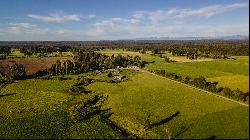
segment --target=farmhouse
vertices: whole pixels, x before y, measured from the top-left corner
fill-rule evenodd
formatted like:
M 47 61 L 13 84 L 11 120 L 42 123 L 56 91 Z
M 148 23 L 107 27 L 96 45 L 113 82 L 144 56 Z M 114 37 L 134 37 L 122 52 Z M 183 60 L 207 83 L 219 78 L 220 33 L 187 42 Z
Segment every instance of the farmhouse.
M 121 80 L 126 78 L 126 76 L 121 75 L 117 75 L 113 77 L 116 79 Z
M 126 68 L 134 69 L 138 69 L 139 67 L 135 65 L 131 65 L 133 66 L 129 66 Z
M 105 67 L 101 67 L 100 71 L 104 71 L 108 69 Z
M 120 73 L 120 70 L 118 69 L 113 69 L 112 71 L 115 73 Z

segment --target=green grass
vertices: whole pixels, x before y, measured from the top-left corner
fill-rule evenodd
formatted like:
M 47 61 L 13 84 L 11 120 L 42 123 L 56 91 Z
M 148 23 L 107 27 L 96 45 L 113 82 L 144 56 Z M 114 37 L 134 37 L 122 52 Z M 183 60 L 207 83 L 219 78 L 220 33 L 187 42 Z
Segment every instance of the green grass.
M 60 53 L 54 52 L 47 54 L 47 56 L 75 56 L 74 55 L 72 52 L 62 52 L 62 54 L 60 55 Z
M 215 135 L 220 138 L 249 138 L 248 132 L 249 128 L 246 122 L 248 122 L 248 108 L 240 105 L 205 93 L 182 85 L 174 83 L 162 77 L 144 73 L 142 74 L 137 74 L 131 77 L 129 81 L 116 84 L 111 84 L 102 82 L 91 84 L 88 88 L 97 92 L 103 92 L 109 95 L 110 99 L 108 105 L 114 113 L 111 119 L 129 131 L 138 135 L 139 136 L 149 138 L 167 138 L 169 134 L 173 137 L 186 128 L 191 127 L 176 138 L 207 138 Z M 150 130 L 146 131 L 143 128 L 148 125 L 147 120 L 147 114 L 151 114 L 150 118 L 151 122 L 158 122 L 168 117 L 177 112 L 178 110 L 181 114 L 167 123 L 155 127 Z M 208 121 L 209 126 L 202 125 L 203 121 Z M 209 129 L 209 133 L 204 133 L 208 127 Z M 171 134 L 165 132 L 167 128 Z M 227 127 L 229 126 L 236 126 L 234 127 Z M 238 113 L 239 116 L 235 117 Z
M 25 57 L 24 53 L 22 53 L 19 51 L 15 51 L 11 52 L 8 56 L 8 58 L 15 57 Z
M 77 81 L 71 80 L 62 81 L 56 80 L 51 80 L 32 79 L 28 80 L 21 80 L 16 83 L 10 84 L 1 90 L 0 97 L 0 138 L 60 138 L 112 138 L 121 137 L 121 134 L 113 130 L 108 126 L 99 119 L 101 118 L 95 117 L 86 121 L 77 122 L 77 123 L 71 121 L 68 111 L 72 104 L 86 100 L 89 97 L 93 96 L 92 94 L 86 95 L 81 95 L 75 96 L 71 95 L 66 91 Z
M 22 80 L 8 85 L 2 89 L 0 95 L 10 94 L 7 96 L 0 96 L 0 138 L 109 138 L 122 138 L 121 133 L 112 130 L 111 127 L 102 122 L 98 116 L 91 119 L 75 123 L 71 121 L 68 112 L 69 108 L 74 104 L 85 100 L 95 95 L 105 94 L 109 97 L 104 108 L 111 108 L 110 112 L 115 113 L 111 116 L 111 120 L 127 131 L 136 135 L 142 138 L 168 138 L 168 136 L 179 138 L 207 138 L 213 136 L 220 138 L 249 138 L 248 132 L 249 128 L 248 123 L 248 108 L 237 104 L 173 82 L 163 77 L 129 70 L 124 70 L 119 74 L 128 76 L 129 80 L 119 83 L 95 82 L 86 88 L 95 92 L 91 94 L 73 96 L 66 91 L 77 81 L 78 76 L 86 76 L 98 79 L 113 79 L 106 76 L 109 71 L 95 75 L 91 75 L 91 73 L 78 75 L 68 75 L 74 80 L 52 80 L 32 79 Z M 163 125 L 156 126 L 146 131 L 143 127 L 148 126 L 147 118 L 149 114 L 151 123 L 155 123 L 167 118 L 178 111 L 181 113 L 176 117 Z M 169 133 L 165 133 L 167 128 Z M 182 133 L 186 128 L 189 128 Z
M 239 88 L 244 92 L 248 92 L 249 90 L 249 76 L 241 75 L 232 75 L 230 76 L 222 76 L 218 77 L 208 78 L 208 81 L 217 82 L 218 82 L 218 86 L 223 87 L 230 87 L 230 88 L 235 90 L 235 89 Z

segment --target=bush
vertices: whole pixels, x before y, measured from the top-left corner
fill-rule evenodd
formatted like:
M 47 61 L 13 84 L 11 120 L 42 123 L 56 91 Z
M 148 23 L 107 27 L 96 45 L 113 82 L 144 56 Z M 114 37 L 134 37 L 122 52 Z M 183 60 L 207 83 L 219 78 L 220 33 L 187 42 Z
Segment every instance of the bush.
M 110 77 L 112 77 L 112 73 L 110 71 L 107 76 Z
M 232 92 L 230 88 L 226 87 L 224 89 L 223 87 L 222 94 L 223 96 L 230 97 L 232 96 Z

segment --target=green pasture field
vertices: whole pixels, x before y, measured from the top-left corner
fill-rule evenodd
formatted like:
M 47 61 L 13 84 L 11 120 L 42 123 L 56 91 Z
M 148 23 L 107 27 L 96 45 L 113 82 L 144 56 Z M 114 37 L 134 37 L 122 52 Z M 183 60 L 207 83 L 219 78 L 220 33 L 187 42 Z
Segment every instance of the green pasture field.
M 15 83 L 8 85 L 0 91 L 0 138 L 7 138 L 5 139 L 14 138 L 24 138 L 22 139 L 31 138 L 64 138 L 62 139 L 71 138 L 117 138 L 121 137 L 120 133 L 112 130 L 109 126 L 102 122 L 98 116 L 94 117 L 90 120 L 78 122 L 73 122 L 69 119 L 69 115 L 68 111 L 70 107 L 73 103 L 82 101 L 86 99 L 86 96 L 94 96 L 92 95 L 82 95 L 74 96 L 69 94 L 67 90 L 77 81 L 75 80 L 67 80 L 63 81 L 55 80 L 30 79 L 26 80 L 21 80 Z
M 105 104 L 105 108 L 111 108 L 110 112 L 115 113 L 109 118 L 120 127 L 124 129 L 128 132 L 140 138 L 207 138 L 211 137 L 222 138 L 249 138 L 249 129 L 248 122 L 249 118 L 248 111 L 248 107 L 205 93 L 171 81 L 163 77 L 151 74 L 128 70 L 124 70 L 117 75 L 126 75 L 129 79 L 119 83 L 99 82 L 95 82 L 86 87 L 94 93 L 85 95 L 78 95 L 76 96 L 69 94 L 68 89 L 74 84 L 79 76 L 107 80 L 113 79 L 107 77 L 108 71 L 101 73 L 92 72 L 79 75 L 67 75 L 66 78 L 72 78 L 72 80 L 53 80 L 33 79 L 21 80 L 8 85 L 1 90 L 0 95 L 0 138 L 124 138 L 122 134 L 114 130 L 109 126 L 101 121 L 101 119 L 97 116 L 91 119 L 75 123 L 69 119 L 68 109 L 76 102 L 83 101 L 91 96 L 103 94 L 108 95 L 108 99 Z M 174 118 L 168 118 L 172 115 L 178 113 Z M 153 128 L 145 129 L 151 125 Z
M 8 55 L 8 58 L 15 57 L 25 57 L 24 53 L 22 53 L 19 51 L 14 51 Z
M 182 76 L 190 76 L 191 78 L 195 78 L 199 76 L 203 76 L 210 79 L 207 80 L 214 81 L 218 80 L 219 84 L 219 86 L 228 86 L 228 87 L 233 89 L 238 88 L 244 91 L 249 91 L 248 81 L 249 77 L 249 60 L 248 56 L 231 56 L 231 58 L 235 58 L 235 60 L 231 59 L 223 60 L 201 61 L 197 62 L 181 62 L 167 63 L 163 60 L 165 59 L 158 56 L 152 56 L 149 51 L 147 54 L 141 54 L 138 52 L 127 51 L 119 50 L 108 50 L 106 49 L 99 52 L 110 55 L 114 54 L 133 55 L 139 55 L 144 61 L 148 62 L 148 63 L 145 68 L 147 70 L 155 70 L 160 69 L 165 70 L 168 72 L 175 73 Z M 169 53 L 167 53 L 162 56 L 167 56 L 169 57 L 173 56 Z
M 129 132 L 132 133 L 141 138 L 200 138 L 204 139 L 213 137 L 220 138 L 249 138 L 249 128 L 248 124 L 249 118 L 249 108 L 233 102 L 193 89 L 181 84 L 173 82 L 163 77 L 147 73 L 141 73 L 137 72 L 130 75 L 128 81 L 114 84 L 112 83 L 96 82 L 88 86 L 88 89 L 98 92 L 103 92 L 109 95 L 109 100 L 107 105 L 114 113 L 110 118 Z M 178 115 L 164 123 L 160 123 L 167 119 L 172 115 L 177 113 Z M 158 124 L 147 130 L 145 128 L 153 124 Z

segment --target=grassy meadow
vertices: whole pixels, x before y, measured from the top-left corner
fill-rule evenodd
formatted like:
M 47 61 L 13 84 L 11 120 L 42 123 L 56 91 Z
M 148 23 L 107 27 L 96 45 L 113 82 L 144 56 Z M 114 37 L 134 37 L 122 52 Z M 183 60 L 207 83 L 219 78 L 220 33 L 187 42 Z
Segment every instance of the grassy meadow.
M 173 82 L 163 77 L 158 76 L 146 73 L 137 73 L 130 77 L 130 80 L 125 82 L 114 84 L 99 82 L 94 83 L 88 86 L 88 88 L 97 92 L 103 92 L 109 95 L 110 99 L 107 106 L 111 108 L 114 113 L 111 119 L 128 131 L 135 134 L 140 137 L 145 138 L 201 138 L 205 139 L 214 136 L 217 138 L 249 138 L 248 130 L 249 132 L 248 121 L 249 116 L 248 113 L 248 107 L 243 106 L 205 93 Z M 162 124 L 156 125 L 150 129 L 146 130 L 144 129 L 152 124 L 156 124 L 168 118 L 179 111 L 177 116 Z M 205 121 L 207 125 L 203 125 Z M 203 133 L 207 131 L 209 133 Z
M 72 122 L 68 111 L 73 104 L 78 102 L 83 101 L 92 96 L 104 94 L 109 97 L 105 104 L 104 108 L 110 108 L 113 115 L 109 118 L 120 127 L 139 138 L 208 138 L 212 137 L 221 138 L 249 138 L 248 113 L 248 107 L 229 101 L 214 96 L 171 81 L 166 78 L 148 73 L 144 73 L 130 70 L 123 70 L 120 74 L 128 76 L 128 80 L 119 83 L 101 82 L 95 82 L 87 86 L 87 89 L 93 91 L 91 94 L 74 96 L 68 93 L 68 89 L 76 82 L 79 76 L 105 80 L 111 80 L 112 78 L 107 77 L 108 71 L 99 74 L 89 73 L 78 75 L 68 75 L 67 78 L 71 78 L 71 80 L 51 80 L 35 79 L 21 80 L 8 85 L 1 90 L 0 103 L 0 137 L 3 138 L 97 138 L 126 138 L 122 133 L 115 131 L 108 125 L 102 122 L 98 116 L 79 122 Z
M 8 139 L 11 138 L 40 138 L 44 139 L 53 138 L 112 138 L 120 138 L 121 134 L 117 132 L 112 130 L 109 126 L 102 122 L 98 116 L 92 118 L 86 121 L 76 122 L 72 122 L 69 116 L 69 110 L 72 105 L 77 102 L 81 102 L 94 95 L 82 95 L 74 96 L 68 93 L 68 89 L 78 80 L 67 80 L 63 81 L 55 80 L 30 79 L 28 80 L 21 80 L 15 83 L 8 85 L 0 91 L 0 138 Z

